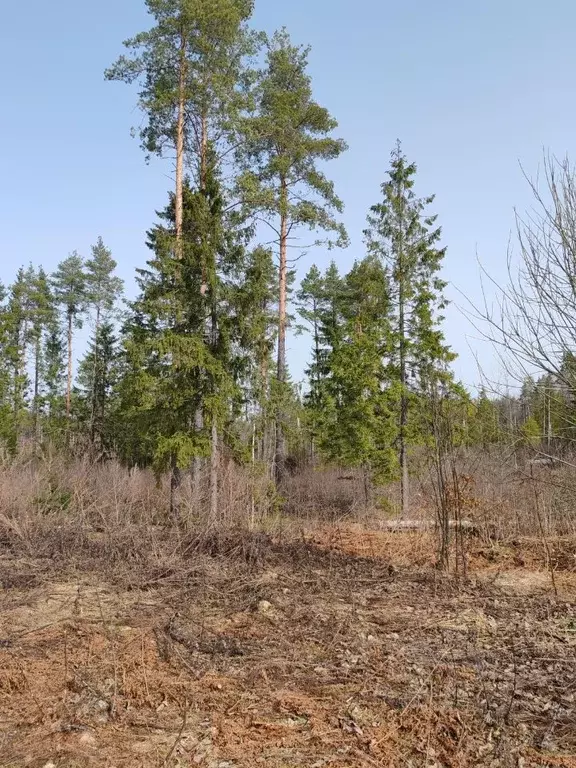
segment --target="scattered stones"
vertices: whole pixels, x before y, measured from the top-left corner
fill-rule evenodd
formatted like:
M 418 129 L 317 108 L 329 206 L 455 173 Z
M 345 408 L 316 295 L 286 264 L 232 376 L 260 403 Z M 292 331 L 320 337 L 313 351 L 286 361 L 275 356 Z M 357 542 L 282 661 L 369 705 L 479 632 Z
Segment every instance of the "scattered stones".
M 94 734 L 89 731 L 85 731 L 79 736 L 79 741 L 83 746 L 88 747 L 95 747 L 97 744 L 97 740 Z
M 258 612 L 262 614 L 266 614 L 270 612 L 271 611 L 273 607 L 271 603 L 269 601 L 265 600 L 260 600 L 257 607 Z

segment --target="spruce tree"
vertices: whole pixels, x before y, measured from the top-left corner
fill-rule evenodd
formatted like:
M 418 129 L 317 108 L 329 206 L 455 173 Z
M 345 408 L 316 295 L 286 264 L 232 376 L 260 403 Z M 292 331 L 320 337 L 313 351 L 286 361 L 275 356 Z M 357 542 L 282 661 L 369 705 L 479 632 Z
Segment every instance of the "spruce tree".
M 341 325 L 342 315 L 342 308 L 346 299 L 347 287 L 346 282 L 347 278 L 341 275 L 335 262 L 333 260 L 328 267 L 323 277 L 323 288 L 320 312 L 320 340 L 321 344 L 318 364 L 320 375 L 325 378 L 330 374 L 328 361 L 330 354 L 335 350 L 342 338 L 342 329 Z
M 107 319 L 100 323 L 96 334 L 89 344 L 88 351 L 79 365 L 78 382 L 82 395 L 81 402 L 84 412 L 81 416 L 81 421 L 87 424 L 91 442 L 98 451 L 99 457 L 109 456 L 112 452 L 116 431 L 112 419 L 115 404 L 112 399 L 116 393 L 121 373 L 121 352 L 113 323 Z
M 180 514 L 180 493 L 181 471 L 195 456 L 207 453 L 205 436 L 194 429 L 194 414 L 201 400 L 200 368 L 204 355 L 203 314 L 199 304 L 201 277 L 200 267 L 190 248 L 183 245 L 181 259 L 174 259 L 173 253 L 175 236 L 175 195 L 171 195 L 170 203 L 165 211 L 159 213 L 160 222 L 148 234 L 147 244 L 153 254 L 147 263 L 147 269 L 137 269 L 137 282 L 141 293 L 131 305 L 131 315 L 125 326 L 126 369 L 120 385 L 121 407 L 125 423 L 120 451 L 125 461 L 132 464 L 151 465 L 158 475 L 168 470 L 171 474 L 170 512 L 177 519 Z M 192 226 L 189 213 L 196 203 L 194 190 L 184 184 L 184 229 Z
M 366 502 L 370 500 L 369 490 L 373 481 L 390 480 L 394 467 L 393 443 L 397 433 L 387 367 L 391 344 L 390 310 L 387 275 L 380 261 L 374 257 L 369 257 L 356 264 L 346 277 L 338 308 L 339 336 L 327 356 L 326 368 L 329 373 L 324 386 L 328 397 L 324 400 L 325 418 L 321 447 L 328 459 L 344 466 L 361 467 L 364 472 L 367 493 Z
M 245 372 L 246 402 L 252 413 L 252 444 L 253 462 L 271 463 L 272 458 L 271 451 L 271 391 L 270 380 L 272 369 L 272 359 L 277 327 L 277 271 L 271 250 L 258 245 L 248 255 L 242 282 L 237 295 L 237 312 L 241 327 L 241 341 L 245 354 L 246 367 Z
M 5 341 L 4 350 L 4 360 L 9 373 L 9 390 L 10 414 L 6 428 L 6 436 L 9 449 L 12 454 L 16 453 L 22 428 L 25 421 L 29 381 L 27 366 L 27 350 L 30 339 L 31 299 L 34 272 L 31 266 L 27 271 L 20 267 L 13 283 L 9 288 L 6 308 L 4 314 Z
M 104 244 L 101 236 L 92 248 L 92 257 L 86 261 L 86 291 L 88 302 L 94 311 L 94 331 L 90 344 L 89 354 L 93 367 L 90 379 L 93 388 L 90 394 L 90 424 L 89 429 L 91 440 L 94 443 L 101 439 L 103 419 L 107 404 L 100 399 L 107 393 L 108 388 L 102 385 L 102 380 L 106 377 L 112 350 L 113 327 L 110 321 L 111 314 L 115 308 L 123 289 L 123 281 L 114 274 L 117 264 L 110 251 Z M 102 351 L 103 361 L 99 360 L 99 346 L 101 342 L 108 347 Z M 100 333 L 102 323 L 106 324 L 106 332 Z
M 309 389 L 306 400 L 310 431 L 310 451 L 312 463 L 314 462 L 322 415 L 322 395 L 323 375 L 324 371 L 322 341 L 321 335 L 325 292 L 325 285 L 323 277 L 319 269 L 314 264 L 302 281 L 297 294 L 297 305 L 298 313 L 305 322 L 312 337 L 312 361 L 305 371 L 309 382 Z
M 472 414 L 470 429 L 470 440 L 473 445 L 481 446 L 485 451 L 489 450 L 490 446 L 499 442 L 502 437 L 498 411 L 496 404 L 488 398 L 485 389 L 481 389 L 478 397 L 474 403 L 474 408 Z
M 86 261 L 85 266 L 87 299 L 95 314 L 95 333 L 98 333 L 101 320 L 107 320 L 114 309 L 122 293 L 123 287 L 123 280 L 114 274 L 118 264 L 112 257 L 112 253 L 105 245 L 101 237 L 99 237 L 96 244 L 92 248 L 92 257 Z
M 402 513 L 405 517 L 409 511 L 409 471 L 408 467 L 409 415 L 411 397 L 414 392 L 430 395 L 447 373 L 448 363 L 455 358 L 445 344 L 439 325 L 442 319 L 440 312 L 446 305 L 443 293 L 446 284 L 438 276 L 446 250 L 438 247 L 442 232 L 436 225 L 436 217 L 426 212 L 434 197 L 417 198 L 414 189 L 416 165 L 408 162 L 398 143 L 392 153 L 388 180 L 382 184 L 382 201 L 371 208 L 366 236 L 369 253 L 380 259 L 385 267 L 388 276 L 390 291 L 393 350 L 391 361 L 390 376 L 399 380 L 398 439 L 402 494 Z
M 45 402 L 44 406 L 46 417 L 46 432 L 52 441 L 58 441 L 65 429 L 66 415 L 66 388 L 63 383 L 65 379 L 66 364 L 65 359 L 65 344 L 60 324 L 55 321 L 50 323 L 45 336 L 44 355 L 44 381 L 45 391 L 44 398 Z
M 287 322 L 287 300 L 289 277 L 289 260 L 288 251 L 300 229 L 335 233 L 338 245 L 346 242 L 345 230 L 335 217 L 342 209 L 342 204 L 329 181 L 319 166 L 329 160 L 337 158 L 346 148 L 344 141 L 331 137 L 337 123 L 326 108 L 320 106 L 313 98 L 311 78 L 307 71 L 309 49 L 293 45 L 285 30 L 275 34 L 269 43 L 265 68 L 257 88 L 257 112 L 244 124 L 245 158 L 250 164 L 240 182 L 245 206 L 265 219 L 272 228 L 279 252 L 279 291 L 277 377 L 280 390 L 287 382 L 286 344 Z M 275 465 L 277 480 L 282 478 L 286 456 L 285 431 L 285 414 L 280 410 L 276 419 L 276 450 Z
M 140 297 L 132 304 L 133 316 L 128 325 L 128 338 L 126 346 L 128 371 L 122 385 L 124 402 L 140 439 L 139 443 L 140 459 L 152 464 L 157 472 L 171 470 L 171 514 L 180 517 L 180 495 L 181 473 L 195 457 L 210 455 L 219 431 L 226 421 L 236 395 L 235 364 L 235 335 L 238 324 L 232 316 L 230 277 L 235 275 L 243 251 L 233 229 L 226 225 L 220 185 L 214 167 L 209 164 L 205 188 L 201 190 L 185 185 L 182 258 L 175 260 L 173 256 L 175 217 L 174 196 L 165 212 L 160 214 L 161 222 L 149 234 L 148 244 L 153 253 L 146 270 L 139 270 Z M 212 461 L 211 516 L 216 514 L 218 483 L 216 462 Z M 196 414 L 200 411 L 206 417 L 202 428 L 198 429 Z
M 305 292 L 302 298 L 308 297 L 308 301 L 314 301 L 314 312 L 317 316 L 315 323 L 313 357 L 312 363 L 307 372 L 309 379 L 309 390 L 305 400 L 307 420 L 311 433 L 311 440 L 322 444 L 328 410 L 327 399 L 327 386 L 331 378 L 330 357 L 344 337 L 344 319 L 342 314 L 347 292 L 346 279 L 340 275 L 337 265 L 332 261 L 320 279 L 315 275 L 313 281 L 305 281 Z M 311 293 L 315 293 L 315 299 L 311 298 Z
M 44 270 L 40 267 L 37 272 L 31 274 L 30 309 L 30 342 L 32 346 L 33 362 L 33 397 L 32 401 L 33 423 L 35 439 L 38 445 L 41 438 L 41 416 L 43 404 L 43 394 L 46 371 L 46 360 L 45 347 L 46 339 L 54 327 L 57 321 L 57 313 L 49 279 Z

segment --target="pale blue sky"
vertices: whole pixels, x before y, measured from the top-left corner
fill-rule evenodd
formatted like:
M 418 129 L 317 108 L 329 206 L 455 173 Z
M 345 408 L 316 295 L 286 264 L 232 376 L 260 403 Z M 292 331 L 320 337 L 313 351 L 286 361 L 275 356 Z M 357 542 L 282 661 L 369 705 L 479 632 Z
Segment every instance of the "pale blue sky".
M 572 0 L 481 0 L 421 0 L 401 3 L 382 0 L 258 0 L 254 24 L 269 31 L 286 24 L 295 41 L 312 44 L 311 67 L 317 100 L 329 107 L 340 123 L 339 134 L 349 142 L 351 150 L 328 170 L 346 204 L 345 219 L 353 244 L 347 251 L 334 253 L 344 270 L 363 253 L 362 232 L 368 207 L 377 201 L 390 150 L 398 136 L 406 152 L 419 166 L 418 188 L 422 194 L 437 193 L 435 206 L 448 248 L 445 271 L 451 297 L 460 302 L 457 289 L 478 298 L 479 286 L 476 250 L 491 273 L 502 278 L 514 204 L 522 208 L 530 202 L 518 164 L 535 173 L 544 146 L 559 154 L 573 153 L 576 69 L 576 3 Z M 0 28 L 1 115 L 0 120 L 0 175 L 3 191 L 0 209 L 0 279 L 9 283 L 19 265 L 32 261 L 50 270 L 74 248 L 86 255 L 99 233 L 110 246 L 131 291 L 134 271 L 147 257 L 143 236 L 172 184 L 170 162 L 147 167 L 137 141 L 130 138 L 130 127 L 138 123 L 135 89 L 103 81 L 103 71 L 121 51 L 122 40 L 147 26 L 143 0 L 101 0 L 97 3 L 30 0 L 26 3 L 5 3 Z M 446 337 L 460 355 L 456 372 L 469 384 L 479 379 L 471 347 L 476 348 L 475 333 L 454 307 L 447 314 Z M 293 372 L 299 378 L 307 353 L 306 340 L 290 341 Z M 323 267 L 330 256 L 320 251 L 309 255 L 303 270 L 314 260 Z M 491 353 L 484 347 L 480 353 L 486 360 Z

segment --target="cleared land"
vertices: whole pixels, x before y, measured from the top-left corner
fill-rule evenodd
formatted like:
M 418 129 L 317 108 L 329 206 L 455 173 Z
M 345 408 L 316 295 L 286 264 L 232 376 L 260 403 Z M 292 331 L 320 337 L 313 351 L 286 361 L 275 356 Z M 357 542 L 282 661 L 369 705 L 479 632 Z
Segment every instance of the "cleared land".
M 526 539 L 506 548 L 485 547 L 471 540 L 469 579 L 457 582 L 433 569 L 433 543 L 427 534 L 373 532 L 353 525 L 304 530 L 275 536 L 227 534 L 173 541 L 159 530 L 154 548 L 118 543 L 111 559 L 109 542 L 84 541 L 74 557 L 55 550 L 38 557 L 4 548 L 0 557 L 0 758 L 1 766 L 132 766 L 208 766 L 212 768 L 358 766 L 576 766 L 576 566 L 574 540 L 555 540 L 551 545 L 558 597 L 553 593 L 541 543 Z

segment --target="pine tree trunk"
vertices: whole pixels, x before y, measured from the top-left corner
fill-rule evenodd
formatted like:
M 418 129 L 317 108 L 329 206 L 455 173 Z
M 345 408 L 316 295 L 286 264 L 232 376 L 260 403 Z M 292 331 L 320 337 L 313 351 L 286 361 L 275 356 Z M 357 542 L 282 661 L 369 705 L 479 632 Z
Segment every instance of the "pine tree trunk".
M 172 462 L 170 489 L 170 516 L 173 523 L 180 525 L 181 523 L 181 493 L 182 473 L 177 464 L 176 457 L 173 457 Z
M 210 520 L 213 525 L 217 523 L 218 519 L 218 496 L 219 462 L 218 427 L 216 414 L 212 414 L 211 439 L 210 481 Z M 217 297 L 213 292 L 212 299 L 212 306 L 210 336 L 212 348 L 216 352 L 219 334 L 217 308 Z
M 266 348 L 263 348 L 259 367 L 260 383 L 260 401 L 258 405 L 261 424 L 261 434 L 259 442 L 259 460 L 265 463 L 270 474 L 272 458 L 268 456 L 267 445 L 267 437 L 270 427 L 267 416 L 267 405 L 269 394 L 268 384 L 269 382 L 269 359 Z
M 98 360 L 99 340 L 100 314 L 100 307 L 98 306 L 96 311 L 95 334 L 94 352 L 93 373 L 92 385 L 91 402 L 90 431 L 90 437 L 92 445 L 95 445 L 96 430 L 97 393 L 96 395 L 97 385 Z
M 68 315 L 67 344 L 68 348 L 67 380 L 66 397 L 66 414 L 67 418 L 70 418 L 71 412 L 71 400 L 72 378 L 72 337 L 73 315 L 69 310 Z
M 203 461 L 201 457 L 195 456 L 192 462 L 192 467 L 191 480 L 194 497 L 199 498 L 200 491 Z M 201 407 L 198 407 L 195 412 L 194 417 L 194 431 L 199 434 L 203 429 L 204 425 L 203 412 Z
M 207 118 L 204 113 L 201 118 L 200 166 L 200 190 L 204 191 L 206 188 L 207 171 L 208 167 L 208 133 Z
M 316 371 L 316 380 L 313 406 L 316 411 L 314 419 L 314 426 L 311 434 L 310 447 L 310 458 L 312 465 L 315 465 L 316 457 L 316 438 L 318 430 L 317 417 L 320 399 L 319 395 L 321 383 L 320 358 L 320 335 L 317 317 L 318 308 L 315 301 L 313 310 L 314 312 L 314 348 Z
M 405 291 L 406 271 L 404 261 L 404 247 L 401 236 L 398 255 L 399 277 L 399 326 L 400 348 L 400 377 L 401 391 L 399 437 L 399 458 L 401 477 L 401 519 L 407 519 L 409 512 L 409 477 L 407 447 L 408 401 L 407 390 L 407 374 L 406 347 L 407 343 L 406 332 L 406 306 Z M 402 234 L 404 224 L 401 219 L 399 230 Z M 398 215 L 402 220 L 402 211 Z
M 409 472 L 407 456 L 407 451 L 405 430 L 407 409 L 405 403 L 406 398 L 403 395 L 403 401 L 401 407 L 402 412 L 401 417 L 403 425 L 401 428 L 400 449 L 401 484 L 402 519 L 407 519 L 409 511 Z
M 177 112 L 176 145 L 175 219 L 176 251 L 176 257 L 181 260 L 183 256 L 182 240 L 183 236 L 183 188 L 184 166 L 185 130 L 186 70 L 186 38 L 182 30 L 181 37 L 179 66 L 178 105 Z M 171 516 L 174 521 L 180 521 L 181 494 L 181 471 L 174 458 L 171 476 L 170 511 Z
M 13 409 L 13 448 L 15 453 L 17 451 L 20 432 L 20 414 L 22 403 L 22 377 L 23 373 L 26 369 L 26 353 L 25 340 L 27 336 L 27 323 L 25 322 L 19 325 L 17 332 L 17 345 L 15 362 L 14 367 Z M 20 351 L 21 343 L 23 351 L 22 356 L 20 356 Z
M 370 471 L 369 467 L 364 467 L 363 470 L 364 494 L 365 496 L 365 512 L 369 512 L 371 508 L 372 496 L 372 483 Z
M 176 178 L 175 201 L 175 217 L 176 251 L 177 258 L 182 259 L 183 212 L 183 186 L 185 139 L 185 113 L 186 91 L 186 37 L 182 31 L 181 36 L 179 71 L 178 100 L 176 139 Z
M 20 369 L 17 361 L 13 370 L 14 381 L 13 390 L 13 402 L 12 406 L 13 410 L 13 426 L 11 438 L 11 446 L 15 455 L 17 453 L 18 447 L 20 427 Z
M 34 374 L 34 385 L 33 408 L 33 425 L 36 447 L 38 448 L 40 441 L 40 436 L 39 403 L 39 390 L 40 368 L 41 346 L 41 338 L 37 336 L 35 347 Z
M 206 116 L 202 114 L 201 123 L 200 154 L 200 171 L 199 175 L 200 191 L 204 191 L 206 187 L 207 163 L 207 149 L 208 145 L 207 122 Z M 192 465 L 192 485 L 194 494 L 198 495 L 201 480 L 202 468 L 204 463 L 202 457 L 194 457 Z M 201 432 L 204 426 L 204 416 L 201 404 L 195 411 L 194 420 L 194 428 L 197 433 Z M 205 268 L 204 263 L 202 266 L 201 295 L 205 296 L 207 290 Z
M 280 259 L 279 272 L 279 308 L 277 376 L 279 387 L 279 396 L 281 400 L 277 410 L 276 422 L 275 476 L 277 484 L 281 483 L 285 473 L 286 451 L 284 428 L 285 415 L 282 400 L 285 396 L 284 387 L 287 372 L 286 363 L 287 285 L 287 247 L 288 231 L 287 206 L 287 188 L 285 179 L 282 179 L 280 191 L 281 201 Z
M 212 525 L 216 524 L 218 520 L 218 487 L 219 465 L 218 430 L 216 420 L 213 418 L 211 437 L 211 452 L 210 475 L 210 521 Z
M 251 449 L 251 493 L 250 516 L 250 530 L 253 530 L 255 525 L 255 492 L 256 470 L 256 422 L 254 419 L 252 426 Z

